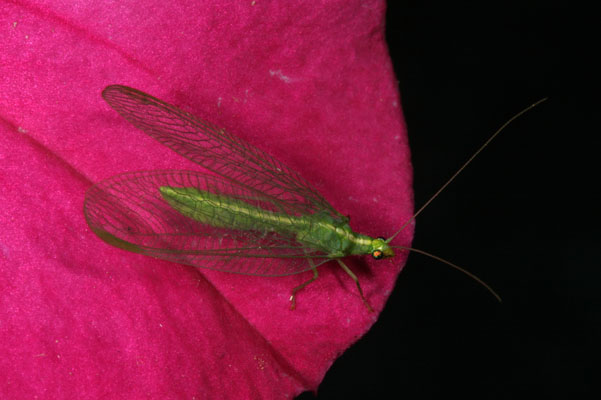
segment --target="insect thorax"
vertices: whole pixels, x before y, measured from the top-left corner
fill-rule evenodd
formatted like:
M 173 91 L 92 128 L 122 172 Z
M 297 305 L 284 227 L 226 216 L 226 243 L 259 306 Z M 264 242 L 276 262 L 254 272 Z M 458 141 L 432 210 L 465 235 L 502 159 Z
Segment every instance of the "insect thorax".
M 337 258 L 352 255 L 371 254 L 372 250 L 372 243 L 374 239 L 368 236 L 356 233 L 352 230 L 347 220 L 335 218 L 327 214 L 316 214 L 314 215 L 301 218 L 304 226 L 299 230 L 296 236 L 296 240 L 308 247 L 321 250 L 333 258 Z

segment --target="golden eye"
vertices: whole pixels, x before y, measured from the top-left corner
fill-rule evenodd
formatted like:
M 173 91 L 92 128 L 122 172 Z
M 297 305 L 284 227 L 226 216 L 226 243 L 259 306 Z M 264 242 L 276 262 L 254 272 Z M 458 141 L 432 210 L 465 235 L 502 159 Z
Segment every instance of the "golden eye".
M 383 257 L 384 256 L 382 251 L 380 250 L 374 250 L 372 254 L 373 258 L 379 260 L 377 259 L 382 259 Z

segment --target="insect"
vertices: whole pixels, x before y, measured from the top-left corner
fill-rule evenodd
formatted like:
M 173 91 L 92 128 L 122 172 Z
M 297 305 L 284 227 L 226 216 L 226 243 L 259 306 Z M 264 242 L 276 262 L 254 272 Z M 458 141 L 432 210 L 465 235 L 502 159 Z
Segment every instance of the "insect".
M 203 167 L 207 172 L 169 170 L 125 173 L 97 183 L 85 194 L 84 213 L 88 224 L 94 233 L 107 243 L 125 250 L 179 263 L 229 272 L 265 276 L 284 276 L 312 270 L 313 277 L 293 289 L 290 297 L 291 309 L 295 308 L 297 292 L 318 278 L 317 267 L 329 261 L 336 261 L 355 283 L 362 301 L 369 310 L 374 311 L 364 295 L 357 277 L 342 260 L 348 256 L 369 255 L 377 260 L 395 256 L 394 248 L 422 253 L 463 271 L 498 297 L 490 287 L 468 272 L 447 261 L 420 250 L 402 246 L 392 246 L 391 242 L 507 124 L 537 104 L 532 105 L 515 116 L 499 129 L 425 205 L 390 238 L 374 238 L 352 231 L 348 218 L 337 211 L 298 174 L 270 156 L 226 131 L 136 89 L 118 85 L 110 85 L 101 94 L 108 104 L 132 124 L 174 151 Z

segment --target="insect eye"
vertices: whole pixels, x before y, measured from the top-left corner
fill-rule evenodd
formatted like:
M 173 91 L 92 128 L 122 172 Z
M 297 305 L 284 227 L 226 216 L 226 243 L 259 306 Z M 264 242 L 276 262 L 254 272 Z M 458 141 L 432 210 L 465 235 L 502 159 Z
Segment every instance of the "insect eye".
M 383 258 L 383 252 L 380 250 L 377 250 L 373 251 L 372 255 L 374 259 L 378 260 Z
M 376 238 L 383 241 L 386 241 L 386 238 L 379 236 L 381 237 Z

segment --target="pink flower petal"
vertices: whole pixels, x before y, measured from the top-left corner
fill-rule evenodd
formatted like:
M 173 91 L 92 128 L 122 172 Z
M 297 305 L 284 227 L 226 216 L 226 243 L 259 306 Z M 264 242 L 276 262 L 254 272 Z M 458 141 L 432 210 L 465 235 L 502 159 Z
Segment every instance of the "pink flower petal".
M 290 289 L 311 277 L 310 273 L 278 278 L 255 277 L 201 270 L 129 253 L 106 245 L 89 230 L 81 213 L 85 190 L 95 182 L 129 170 L 199 168 L 130 126 L 105 104 L 99 94 L 106 85 L 118 83 L 135 87 L 225 127 L 297 170 L 342 213 L 351 215 L 354 230 L 375 236 L 390 236 L 412 213 L 411 173 L 408 148 L 394 76 L 383 37 L 384 1 L 327 1 L 312 7 L 257 0 L 175 3 L 153 0 L 142 3 L 55 2 L 1 4 L 0 56 L 0 238 L 0 398 L 290 398 L 305 390 L 314 390 L 335 358 L 369 329 L 378 315 L 367 313 L 350 278 L 334 264 L 321 266 L 319 280 L 299 293 L 297 310 L 289 310 Z M 387 261 L 350 261 L 371 304 L 380 311 L 392 289 L 405 258 L 404 254 Z M 410 243 L 412 227 L 399 234 L 398 243 Z

